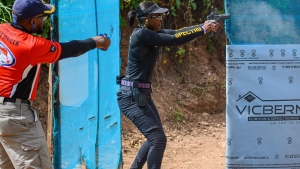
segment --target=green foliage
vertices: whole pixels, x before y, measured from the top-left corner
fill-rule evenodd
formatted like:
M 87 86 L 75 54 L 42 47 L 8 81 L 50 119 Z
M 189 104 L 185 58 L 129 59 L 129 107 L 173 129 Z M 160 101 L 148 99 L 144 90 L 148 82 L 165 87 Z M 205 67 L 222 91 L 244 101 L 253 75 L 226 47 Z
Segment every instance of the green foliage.
M 170 47 L 165 47 L 165 50 L 168 52 L 170 52 L 171 48 L 170 50 Z M 163 59 L 163 64 L 166 64 L 168 62 L 167 59 Z
M 41 36 L 45 38 L 48 38 L 50 33 L 51 25 L 51 21 L 49 16 L 46 21 L 44 23 L 44 28 L 43 32 Z
M 181 64 L 182 64 L 184 55 L 186 51 L 185 50 L 183 47 L 179 47 L 177 51 L 176 52 L 176 57 L 180 56 L 179 57 L 178 63 L 179 62 Z
M 202 97 L 202 96 L 210 91 L 213 85 L 213 83 L 209 82 L 205 84 L 203 85 L 205 86 L 201 86 L 195 85 L 194 88 L 195 89 L 194 92 L 198 97 Z
M 179 9 L 180 9 L 181 3 L 181 1 L 179 0 L 170 0 L 171 7 L 170 11 L 171 9 L 171 13 L 173 16 L 177 16 L 177 14 L 176 13 L 178 12 L 175 12 Z
M 194 1 L 194 0 L 183 1 L 179 0 L 170 0 L 169 3 L 171 4 L 170 8 L 170 12 L 172 16 L 177 16 L 178 11 L 183 12 L 181 13 L 185 13 L 186 10 L 185 10 L 181 8 L 185 8 L 188 9 L 189 7 L 193 9 L 194 10 L 196 10 L 197 6 L 197 5 Z
M 189 6 L 190 6 L 194 9 L 192 10 L 196 10 L 197 6 L 197 4 L 193 1 L 195 0 L 189 0 Z
M 205 9 L 210 9 L 212 6 L 212 0 L 203 0 L 203 5 L 207 8 Z
M 226 90 L 226 84 L 221 84 L 221 90 Z
M 131 10 L 135 9 L 139 4 L 141 2 L 143 2 L 143 0 L 120 0 L 120 4 L 121 10 L 126 9 L 124 8 L 129 8 Z
M 185 49 L 181 47 L 179 47 L 176 53 L 177 56 L 183 56 L 181 55 L 185 54 Z
M 184 77 L 182 76 L 179 77 L 179 81 L 180 83 L 184 82 Z
M 211 54 L 212 54 L 213 48 L 213 44 L 212 39 L 207 36 L 209 35 L 205 35 L 204 34 L 203 39 L 205 43 L 206 53 Z
M 120 17 L 120 26 L 126 26 L 126 22 L 124 18 L 121 16 Z
M 11 9 L 13 2 L 13 0 L 7 0 L 6 3 L 2 2 L 0 2 L 0 23 L 6 23 L 10 22 L 12 18 L 11 13 Z
M 183 102 L 182 101 L 178 101 L 178 105 L 181 105 L 179 106 L 183 105 Z
M 212 9 L 212 0 L 203 0 L 203 4 L 206 9 L 202 12 L 204 12 L 204 14 L 208 14 L 210 9 L 211 7 Z
M 184 114 L 180 111 L 176 109 L 174 111 L 173 109 L 174 116 L 176 121 L 181 121 L 182 123 L 184 116 Z
M 14 1 L 16 0 L 3 0 L 5 1 L 1 0 L 0 3 L 2 3 L 4 6 L 12 6 Z M 3 2 L 1 2 L 1 1 L 2 1 Z

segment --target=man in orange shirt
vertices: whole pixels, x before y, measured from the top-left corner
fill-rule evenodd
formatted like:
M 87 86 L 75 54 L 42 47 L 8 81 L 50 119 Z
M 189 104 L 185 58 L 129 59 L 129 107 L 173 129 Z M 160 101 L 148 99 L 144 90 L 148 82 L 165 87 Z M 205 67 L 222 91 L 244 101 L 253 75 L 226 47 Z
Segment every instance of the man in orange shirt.
M 48 4 L 44 4 L 39 0 L 16 0 L 12 8 L 13 20 L 10 24 L 0 24 L 0 168 L 11 169 L 18 168 L 52 169 L 53 166 L 49 156 L 46 140 L 37 113 L 31 106 L 30 100 L 35 100 L 40 73 L 41 63 L 52 63 L 65 58 L 78 56 L 90 50 L 97 48 L 107 50 L 110 45 L 110 40 L 102 36 L 97 36 L 83 40 L 75 40 L 65 43 L 53 42 L 41 37 L 31 35 L 34 33 L 41 34 L 43 30 L 43 26 L 48 15 L 52 14 L 55 10 L 54 6 Z

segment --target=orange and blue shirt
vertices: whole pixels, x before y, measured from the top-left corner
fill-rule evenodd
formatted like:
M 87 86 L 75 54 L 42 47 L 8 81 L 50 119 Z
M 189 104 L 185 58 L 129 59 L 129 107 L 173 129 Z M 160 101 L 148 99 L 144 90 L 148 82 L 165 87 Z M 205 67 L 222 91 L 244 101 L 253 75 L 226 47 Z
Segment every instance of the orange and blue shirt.
M 36 96 L 37 87 L 38 85 L 41 67 L 41 63 L 52 63 L 57 61 L 60 57 L 62 49 L 60 43 L 51 41 L 37 36 L 34 36 L 21 30 L 17 29 L 6 23 L 7 24 L 0 24 L 0 96 L 10 98 L 17 98 L 21 99 L 34 100 Z

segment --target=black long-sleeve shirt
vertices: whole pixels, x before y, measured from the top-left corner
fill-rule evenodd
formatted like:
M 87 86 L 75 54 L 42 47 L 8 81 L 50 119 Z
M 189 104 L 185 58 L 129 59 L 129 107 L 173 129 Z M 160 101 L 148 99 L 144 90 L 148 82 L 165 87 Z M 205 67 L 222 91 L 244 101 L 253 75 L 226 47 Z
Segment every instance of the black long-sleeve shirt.
M 196 25 L 198 26 L 193 26 L 187 27 L 177 30 L 162 29 L 156 32 L 151 30 L 140 27 L 136 27 L 133 32 L 130 38 L 130 42 L 128 54 L 128 63 L 126 73 L 126 78 L 129 80 L 136 80 L 140 82 L 151 82 L 152 78 L 153 70 L 159 54 L 158 46 L 175 46 L 183 44 L 192 40 L 204 34 L 204 30 L 201 25 Z

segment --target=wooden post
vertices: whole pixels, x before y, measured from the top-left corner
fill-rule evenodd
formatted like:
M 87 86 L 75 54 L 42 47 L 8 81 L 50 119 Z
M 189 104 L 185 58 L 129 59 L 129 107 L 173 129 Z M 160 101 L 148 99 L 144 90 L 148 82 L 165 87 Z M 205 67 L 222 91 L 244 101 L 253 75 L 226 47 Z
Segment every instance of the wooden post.
M 52 112 L 53 114 L 52 107 L 52 83 L 52 64 L 49 64 L 48 82 L 49 83 L 48 100 L 48 112 L 47 129 L 47 140 L 49 155 L 51 159 L 53 156 L 53 144 L 52 137 L 53 127 L 53 123 Z

